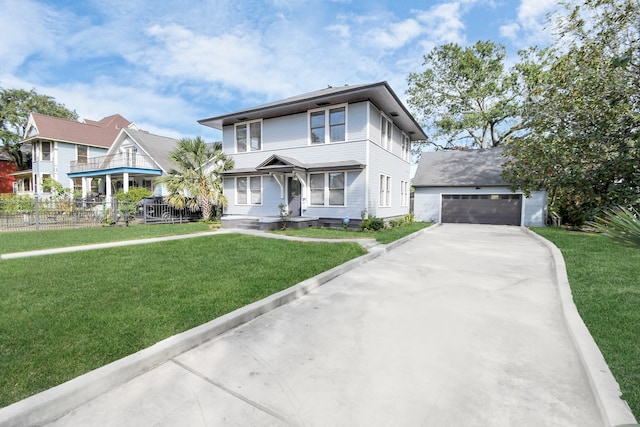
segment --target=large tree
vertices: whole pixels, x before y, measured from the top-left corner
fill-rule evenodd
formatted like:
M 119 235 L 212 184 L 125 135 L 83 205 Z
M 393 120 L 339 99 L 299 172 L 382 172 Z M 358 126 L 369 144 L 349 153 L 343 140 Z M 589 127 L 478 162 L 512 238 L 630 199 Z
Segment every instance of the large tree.
M 221 173 L 233 168 L 233 160 L 223 152 L 221 143 L 208 144 L 199 136 L 195 138 L 184 138 L 178 141 L 176 148 L 169 155 L 170 160 L 175 164 L 176 168 L 169 171 L 167 176 L 157 179 L 159 183 L 166 184 L 169 191 L 168 202 L 179 209 L 186 207 L 193 209 L 200 209 L 205 220 L 210 218 L 214 208 L 227 203 L 226 199 L 222 193 L 222 178 Z
M 521 91 L 516 70 L 508 68 L 505 63 L 505 47 L 490 41 L 479 41 L 473 45 L 464 48 L 455 43 L 451 43 L 436 47 L 424 57 L 425 70 L 419 73 L 411 73 L 408 78 L 409 88 L 407 92 L 409 96 L 408 103 L 427 131 L 429 138 L 428 143 L 440 148 L 464 147 L 487 148 L 503 145 L 516 131 L 520 130 L 520 117 Z M 423 144 L 413 147 L 418 150 L 424 149 Z
M 29 91 L 22 89 L 0 89 L 0 149 L 10 155 L 20 171 L 29 168 L 29 155 L 21 151 L 22 145 L 30 112 L 35 112 L 55 117 L 78 120 L 77 112 L 68 110 L 64 105 L 57 102 L 50 96 L 39 94 L 33 89 Z
M 578 225 L 592 218 L 603 210 L 616 206 L 634 207 L 640 203 L 640 11 L 635 0 L 586 0 L 582 4 L 570 8 L 567 16 L 559 25 L 561 36 L 552 49 L 540 52 L 539 61 L 529 61 L 528 78 L 536 87 L 526 103 L 524 124 L 531 132 L 512 141 L 506 149 L 511 158 L 504 172 L 504 178 L 514 186 L 528 192 L 546 187 L 551 194 L 550 208 L 565 220 Z

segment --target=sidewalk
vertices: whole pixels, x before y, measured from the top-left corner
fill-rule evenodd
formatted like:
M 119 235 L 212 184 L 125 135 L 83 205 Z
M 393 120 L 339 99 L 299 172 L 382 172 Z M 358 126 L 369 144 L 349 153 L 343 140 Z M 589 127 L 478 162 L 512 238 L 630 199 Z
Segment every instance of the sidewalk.
M 382 247 L 324 278 L 326 284 L 303 296 L 319 283 L 303 283 L 287 291 L 294 300 L 280 307 L 280 294 L 180 335 L 34 397 L 0 410 L 0 425 L 24 425 L 48 400 L 59 398 L 49 419 L 51 426 L 92 425 L 241 425 L 370 426 L 387 425 L 596 426 L 636 422 L 616 400 L 615 391 L 602 386 L 582 361 L 594 360 L 575 347 L 573 325 L 567 322 L 566 303 L 560 293 L 554 255 L 546 244 L 518 227 L 447 225 L 429 228 L 390 250 Z M 66 399 L 73 393 L 89 395 L 101 386 L 108 391 L 74 409 Z M 141 374 L 121 368 L 133 365 L 144 357 L 155 367 Z M 186 342 L 187 351 L 175 351 L 178 342 Z M 258 312 L 265 313 L 249 322 L 244 321 Z

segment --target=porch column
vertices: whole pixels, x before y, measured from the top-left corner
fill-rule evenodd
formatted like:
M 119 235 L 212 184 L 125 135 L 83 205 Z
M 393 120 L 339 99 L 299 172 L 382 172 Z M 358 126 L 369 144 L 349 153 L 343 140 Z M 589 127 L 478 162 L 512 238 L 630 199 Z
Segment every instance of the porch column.
M 111 176 L 109 173 L 106 177 L 105 191 L 106 203 L 107 206 L 110 207 L 112 195 L 111 180 Z
M 127 172 L 123 172 L 123 192 L 126 193 L 128 192 L 129 188 L 129 173 Z
M 83 177 L 81 180 L 82 186 L 82 197 L 83 199 L 87 197 L 88 193 L 87 186 L 88 188 L 88 184 L 87 180 L 92 178 Z

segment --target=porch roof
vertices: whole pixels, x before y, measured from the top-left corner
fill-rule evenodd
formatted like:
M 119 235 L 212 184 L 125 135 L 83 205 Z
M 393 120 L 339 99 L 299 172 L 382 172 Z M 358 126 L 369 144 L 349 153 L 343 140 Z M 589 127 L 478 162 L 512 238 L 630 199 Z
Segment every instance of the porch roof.
M 252 175 L 276 172 L 279 173 L 307 172 L 321 171 L 356 170 L 364 169 L 365 165 L 355 160 L 350 160 L 331 162 L 324 162 L 307 164 L 292 158 L 278 155 L 273 155 L 254 168 L 239 168 L 224 172 L 223 175 L 228 176 Z
M 162 171 L 158 169 L 143 168 L 127 167 L 118 167 L 114 168 L 102 169 L 94 170 L 90 170 L 78 172 L 74 172 L 68 173 L 68 178 L 93 177 L 101 177 L 107 175 L 116 175 L 125 173 L 129 173 L 131 175 L 147 175 L 158 176 L 162 175 Z

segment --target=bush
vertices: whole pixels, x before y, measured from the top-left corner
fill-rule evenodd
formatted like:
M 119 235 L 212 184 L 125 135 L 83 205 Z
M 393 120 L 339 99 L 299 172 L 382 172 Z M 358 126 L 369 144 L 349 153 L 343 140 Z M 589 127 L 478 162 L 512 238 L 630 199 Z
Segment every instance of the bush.
M 599 232 L 605 235 L 625 244 L 640 247 L 640 221 L 638 212 L 631 208 L 626 208 L 621 207 L 605 211 L 604 215 L 597 217 L 595 221 L 589 223 Z
M 361 228 L 365 230 L 369 230 L 376 231 L 383 229 L 385 225 L 384 221 L 380 218 L 374 216 L 362 220 L 361 224 Z
M 0 212 L 13 213 L 24 210 L 35 210 L 35 202 L 34 198 L 26 195 L 0 194 Z

